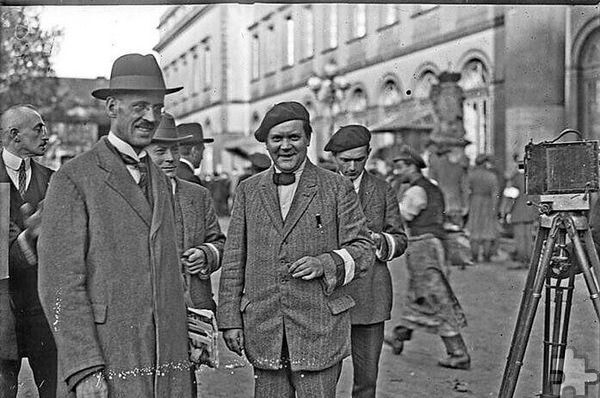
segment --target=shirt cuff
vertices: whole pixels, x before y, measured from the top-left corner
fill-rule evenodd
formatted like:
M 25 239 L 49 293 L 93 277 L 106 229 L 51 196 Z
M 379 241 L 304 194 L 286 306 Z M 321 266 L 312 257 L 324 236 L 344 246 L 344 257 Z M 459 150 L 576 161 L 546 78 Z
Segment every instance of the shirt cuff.
M 18 235 L 17 240 L 23 254 L 29 265 L 33 266 L 37 265 L 37 256 L 35 250 L 31 245 L 26 236 L 26 232 L 24 231 Z
M 197 247 L 203 251 L 205 255 L 210 268 L 211 272 L 216 270 L 219 268 L 220 260 L 220 254 L 218 250 L 214 244 L 209 243 L 205 243 Z

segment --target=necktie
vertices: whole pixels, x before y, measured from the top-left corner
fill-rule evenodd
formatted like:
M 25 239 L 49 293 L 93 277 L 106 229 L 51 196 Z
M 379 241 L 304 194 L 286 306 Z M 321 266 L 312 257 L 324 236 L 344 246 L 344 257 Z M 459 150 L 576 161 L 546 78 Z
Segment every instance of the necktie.
M 295 178 L 295 174 L 293 173 L 285 173 L 281 172 L 283 173 L 274 173 L 273 176 L 273 181 L 275 185 L 290 185 L 294 183 L 296 179 Z
M 20 195 L 23 199 L 25 198 L 26 190 L 27 189 L 26 184 L 26 177 L 27 179 L 26 171 L 26 167 L 25 160 L 22 160 L 20 166 L 18 170 L 18 187 Z
M 140 179 L 137 184 L 142 190 L 147 199 L 149 199 L 148 184 L 148 166 L 144 158 L 139 161 L 137 161 L 132 157 L 119 151 L 116 151 L 122 159 L 126 165 L 130 165 L 135 167 L 139 171 L 140 175 Z

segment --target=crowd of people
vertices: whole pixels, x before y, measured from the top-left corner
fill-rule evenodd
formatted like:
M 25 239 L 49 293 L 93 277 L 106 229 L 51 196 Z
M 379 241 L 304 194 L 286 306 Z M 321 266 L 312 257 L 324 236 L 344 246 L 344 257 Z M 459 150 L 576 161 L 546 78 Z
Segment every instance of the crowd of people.
M 42 115 L 29 105 L 14 105 L 0 116 L 0 183 L 10 183 L 9 278 L 0 280 L 0 391 L 5 398 L 17 395 L 21 358 L 28 357 L 41 397 L 196 397 L 195 369 L 202 364 L 189 337 L 189 308 L 213 312 L 225 343 L 232 352 L 246 356 L 254 368 L 255 397 L 334 397 L 343 359 L 351 355 L 354 367 L 352 397 L 375 397 L 381 350 L 385 341 L 399 355 L 415 330 L 438 334 L 447 348 L 438 365 L 456 369 L 470 369 L 471 358 L 461 332 L 467 319 L 447 277 L 446 203 L 442 189 L 421 173 L 427 163 L 413 148 L 404 146 L 391 158 L 395 178 L 407 187 L 399 197 L 393 186 L 365 168 L 371 152 L 371 133 L 364 125 L 341 126 L 323 149 L 331 154 L 333 172 L 313 164 L 306 154 L 313 133 L 307 108 L 295 101 L 278 103 L 265 114 L 253 137 L 265 145 L 270 158 L 255 155 L 254 168 L 236 187 L 227 238 L 219 226 L 217 205 L 193 171 L 199 167 L 206 139 L 198 123 L 177 124 L 173 116 L 163 110 L 164 97 L 183 88 L 166 88 L 161 70 L 152 55 L 127 54 L 114 61 L 109 87 L 96 90 L 91 95 L 104 102 L 111 130 L 88 151 L 66 162 L 56 173 L 31 159 L 46 152 L 48 137 Z M 500 188 L 485 165 L 488 158 L 480 157 L 468 179 L 471 212 L 468 219 L 474 259 L 482 248 L 484 260 L 489 260 L 497 229 L 488 223 Z M 393 286 L 387 263 L 404 254 L 409 276 L 406 307 L 392 336 L 384 336 L 384 322 L 390 320 Z M 218 299 L 214 301 L 210 277 L 221 268 Z

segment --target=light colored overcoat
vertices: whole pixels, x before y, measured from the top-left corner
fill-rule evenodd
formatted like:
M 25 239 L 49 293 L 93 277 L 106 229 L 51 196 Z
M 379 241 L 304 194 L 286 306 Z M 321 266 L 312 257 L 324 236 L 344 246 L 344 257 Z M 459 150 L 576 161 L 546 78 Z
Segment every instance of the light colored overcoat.
M 245 340 L 245 353 L 250 362 L 257 368 L 275 370 L 281 367 L 282 340 L 285 332 L 292 371 L 307 370 L 313 371 L 326 369 L 339 362 L 350 353 L 350 316 L 348 311 L 355 303 L 344 286 L 344 265 L 334 264 L 332 251 L 345 248 L 356 265 L 356 276 L 363 273 L 373 264 L 374 248 L 366 227 L 366 221 L 351 183 L 339 175 L 317 167 L 307 161 L 286 219 L 282 220 L 277 190 L 272 180 L 273 168 L 245 180 L 238 186 L 224 254 L 218 304 L 218 320 L 220 329 L 243 328 Z M 304 256 L 318 256 L 326 265 L 326 276 L 308 281 L 292 278 L 288 270 L 291 264 Z M 335 287 L 331 292 L 326 286 L 331 287 L 332 280 Z M 330 272 L 333 268 L 333 279 Z
M 182 280 L 175 239 L 173 205 L 169 182 L 159 168 L 150 161 L 149 170 L 154 204 L 152 208 L 118 156 L 109 149 L 105 137 L 89 151 L 66 164 L 53 176 L 46 198 L 41 237 L 39 243 L 39 288 L 41 301 L 53 331 L 57 345 L 59 362 L 59 396 L 64 397 L 65 380 L 79 372 L 101 364 L 105 367 L 110 397 L 188 397 L 192 394 L 187 347 L 187 329 Z
M 393 296 L 392 281 L 387 262 L 403 254 L 407 246 L 407 237 L 404 231 L 395 192 L 390 185 L 365 171 L 361 180 L 358 194 L 363 211 L 366 217 L 369 230 L 383 235 L 384 243 L 384 249 L 377 255 L 373 266 L 366 272 L 364 276 L 351 282 L 348 286 L 351 294 L 357 305 L 350 311 L 353 324 L 365 325 L 377 323 L 390 319 Z

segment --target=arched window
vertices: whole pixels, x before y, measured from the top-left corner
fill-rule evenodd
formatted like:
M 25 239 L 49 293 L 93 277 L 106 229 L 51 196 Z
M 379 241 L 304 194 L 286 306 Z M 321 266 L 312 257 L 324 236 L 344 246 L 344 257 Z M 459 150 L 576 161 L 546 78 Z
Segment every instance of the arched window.
M 355 88 L 352 92 L 349 97 L 347 110 L 350 112 L 360 112 L 366 110 L 368 106 L 366 93 L 360 88 Z
M 581 99 L 580 114 L 580 127 L 584 136 L 594 139 L 600 139 L 600 28 L 589 35 L 582 49 L 579 62 L 581 72 L 580 76 L 579 95 Z
M 465 99 L 463 105 L 463 119 L 465 131 L 465 138 L 474 144 L 469 146 L 464 150 L 470 159 L 474 159 L 479 153 L 487 153 L 489 154 L 494 152 L 493 140 L 490 121 L 491 113 L 490 99 L 488 89 L 490 78 L 488 70 L 484 63 L 480 59 L 474 58 L 465 64 L 461 72 L 461 78 L 458 83 L 465 92 Z
M 461 78 L 458 83 L 465 91 L 469 91 L 475 89 L 486 88 L 489 82 L 489 78 L 487 69 L 481 61 L 477 59 L 473 59 L 466 64 L 461 73 Z
M 437 78 L 434 72 L 430 70 L 424 70 L 421 74 L 417 79 L 417 84 L 416 82 L 414 93 L 414 97 L 421 99 L 429 98 L 430 91 L 432 86 L 437 83 Z
M 381 96 L 381 105 L 386 106 L 390 106 L 398 104 L 402 99 L 399 86 L 394 79 L 388 78 L 390 79 L 386 79 L 383 85 Z

